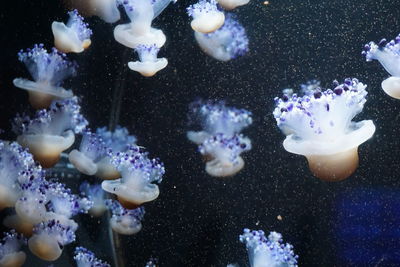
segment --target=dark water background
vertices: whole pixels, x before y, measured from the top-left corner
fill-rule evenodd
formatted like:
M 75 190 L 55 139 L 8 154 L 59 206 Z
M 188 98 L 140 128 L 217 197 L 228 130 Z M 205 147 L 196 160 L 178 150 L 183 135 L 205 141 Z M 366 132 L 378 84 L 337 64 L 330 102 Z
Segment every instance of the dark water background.
M 119 122 L 137 136 L 139 145 L 146 146 L 151 155 L 160 157 L 165 164 L 167 172 L 160 188 L 162 193 L 156 201 L 147 204 L 143 231 L 134 236 L 122 237 L 126 266 L 143 266 L 150 256 L 157 257 L 161 266 L 225 266 L 232 261 L 247 265 L 247 256 L 244 245 L 237 240 L 244 227 L 282 232 L 285 241 L 294 245 L 301 266 L 400 266 L 400 198 L 399 115 L 400 101 L 390 98 L 380 88 L 380 82 L 389 75 L 377 62 L 367 63 L 360 53 L 364 44 L 371 40 L 392 39 L 400 32 L 400 5 L 397 0 L 366 0 L 329 1 L 271 0 L 267 7 L 261 1 L 251 0 L 250 4 L 234 11 L 246 28 L 250 41 L 250 52 L 242 58 L 226 63 L 218 62 L 202 53 L 196 44 L 184 9 L 190 2 L 179 0 L 177 4 L 169 6 L 154 22 L 154 26 L 163 30 L 168 41 L 159 54 L 168 58 L 170 65 L 153 78 L 147 79 L 128 69 L 126 63 L 137 57 L 113 39 L 112 31 L 115 25 L 106 24 L 97 18 L 87 19 L 94 32 L 91 49 L 74 57 L 80 65 L 79 76 L 66 83 L 78 95 L 82 96 L 83 112 L 93 128 L 109 124 L 113 90 L 120 85 L 124 89 Z M 359 147 L 360 165 L 356 173 L 346 180 L 338 183 L 327 183 L 314 178 L 308 170 L 305 158 L 288 153 L 282 147 L 283 136 L 278 129 L 271 113 L 274 107 L 273 99 L 284 87 L 295 87 L 312 78 L 320 79 L 325 87 L 334 79 L 342 80 L 347 77 L 355 77 L 368 84 L 369 97 L 363 112 L 356 119 L 372 119 L 377 127 L 374 137 Z M 15 138 L 10 131 L 10 120 L 18 112 L 29 109 L 26 92 L 13 87 L 11 80 L 18 76 L 28 77 L 23 65 L 17 61 L 17 50 L 42 42 L 49 48 L 52 44 L 51 21 L 66 21 L 66 11 L 58 1 L 41 0 L 27 1 L 18 0 L 4 2 L 0 8 L 0 122 L 0 127 L 6 131 L 1 138 Z M 255 123 L 244 133 L 252 139 L 253 149 L 245 155 L 246 168 L 233 178 L 218 179 L 208 176 L 195 146 L 186 140 L 185 133 L 188 129 L 186 116 L 188 104 L 197 97 L 227 100 L 231 105 L 252 110 Z M 97 227 L 81 226 L 89 232 L 89 239 L 80 237 L 80 244 L 96 251 L 99 258 L 109 259 L 112 253 L 104 247 L 107 240 L 99 240 Z M 54 266 L 71 266 L 73 263 L 60 260 Z M 88 216 L 79 218 L 89 225 L 95 224 Z M 48 263 L 40 262 L 31 266 L 48 266 Z

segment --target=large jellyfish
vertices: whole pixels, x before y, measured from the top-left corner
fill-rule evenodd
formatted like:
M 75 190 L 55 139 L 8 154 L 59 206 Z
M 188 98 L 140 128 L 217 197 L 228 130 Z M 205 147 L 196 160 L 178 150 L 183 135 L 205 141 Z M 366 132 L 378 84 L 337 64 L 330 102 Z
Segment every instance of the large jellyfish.
M 18 234 L 13 230 L 9 232 L 4 234 L 4 236 L 0 243 L 0 267 L 18 267 L 23 265 L 25 261 L 27 255 L 22 251 L 20 251 L 21 247 L 26 244 L 26 239 L 22 235 Z
M 25 51 L 21 50 L 18 54 L 19 60 L 25 64 L 34 81 L 21 78 L 17 78 L 12 81 L 16 87 L 29 91 L 29 100 L 32 106 L 37 109 L 46 108 L 49 106 L 54 99 L 63 99 L 72 97 L 73 95 L 72 91 L 64 89 L 60 86 L 64 79 L 76 73 L 76 63 L 68 61 L 65 54 L 61 53 L 54 47 L 49 54 L 42 44 L 35 44 L 33 48 Z
M 102 188 L 108 192 L 117 195 L 119 201 L 125 208 L 132 209 L 140 205 L 145 202 L 153 201 L 159 196 L 159 188 L 155 183 L 160 183 L 165 172 L 165 170 L 162 162 L 157 159 L 148 159 L 148 153 L 144 152 L 143 149 L 137 146 L 132 146 L 125 152 L 118 152 L 113 155 L 112 162 L 120 173 L 122 177 L 115 180 L 106 180 L 102 182 Z
M 82 52 L 90 46 L 91 42 L 90 37 L 92 33 L 91 29 L 89 29 L 88 24 L 83 21 L 83 17 L 79 15 L 76 9 L 67 13 L 70 18 L 69 19 L 66 26 L 63 22 L 56 22 L 56 21 L 52 23 L 52 30 L 54 37 L 54 43 L 56 48 L 60 51 L 67 53 L 71 52 L 78 53 Z
M 58 162 L 61 152 L 67 149 L 74 143 L 75 137 L 75 133 L 79 133 L 85 128 L 88 123 L 84 117 L 80 113 L 80 107 L 77 96 L 73 98 L 55 101 L 51 105 L 49 110 L 38 110 L 34 119 L 18 116 L 15 118 L 13 130 L 18 134 L 17 141 L 24 147 L 28 147 L 30 151 L 43 167 L 47 168 L 51 167 Z
M 236 19 L 235 15 L 231 14 L 226 14 L 224 25 L 217 30 L 213 32 L 205 34 L 199 32 L 195 32 L 195 37 L 200 47 L 205 53 L 214 58 L 220 61 L 228 61 L 235 58 L 242 56 L 248 52 L 248 39 L 244 28 Z
M 225 106 L 224 102 L 215 103 L 210 101 L 206 102 L 202 101 L 195 101 L 190 106 L 190 115 L 194 120 L 199 119 L 202 121 L 203 131 L 187 131 L 187 138 L 199 146 L 199 151 L 207 160 L 206 167 L 206 171 L 210 176 L 221 177 L 232 176 L 241 170 L 244 166 L 244 161 L 240 154 L 251 149 L 251 142 L 249 138 L 243 136 L 240 131 L 252 123 L 251 112 L 243 109 L 238 109 Z
M 310 169 L 316 177 L 329 181 L 337 181 L 345 179 L 355 171 L 359 162 L 357 149 L 360 144 L 371 138 L 375 130 L 375 126 L 371 120 L 366 120 L 359 122 L 353 122 L 352 119 L 361 112 L 366 101 L 366 86 L 356 79 L 347 78 L 342 85 L 336 81 L 333 82 L 333 90 L 329 89 L 325 91 L 315 90 L 313 94 L 300 97 L 294 94 L 290 97 L 284 95 L 282 98 L 275 98 L 276 107 L 273 113 L 279 127 L 287 137 L 283 143 L 284 148 L 291 153 L 303 155 L 307 158 Z
M 191 5 L 187 8 L 187 12 L 189 16 L 193 18 L 191 25 L 192 29 L 197 32 L 206 33 L 210 33 L 215 31 L 221 27 L 224 23 L 225 17 L 224 13 L 218 9 L 217 2 L 214 0 L 200 0 L 197 4 Z
M 75 250 L 74 260 L 76 261 L 77 267 L 112 267 L 107 263 L 102 261 L 96 258 L 93 252 L 83 247 L 76 247 Z
M 122 206 L 118 201 L 107 200 L 106 205 L 110 208 L 113 215 L 110 220 L 110 224 L 112 229 L 116 232 L 120 234 L 126 235 L 130 235 L 138 233 L 142 229 L 142 225 L 141 221 L 143 220 L 145 212 L 144 207 L 140 207 L 133 209 L 127 209 Z
M 128 66 L 130 69 L 138 72 L 145 77 L 149 77 L 153 76 L 159 71 L 167 66 L 168 62 L 167 58 L 157 58 L 157 55 L 160 50 L 155 43 L 151 45 L 140 45 L 136 46 L 135 51 L 138 53 L 140 61 L 128 62 Z
M 95 184 L 91 185 L 87 182 L 86 181 L 81 184 L 80 188 L 81 194 L 85 196 L 90 200 L 93 202 L 93 206 L 89 209 L 89 213 L 93 216 L 98 217 L 102 215 L 106 210 L 107 208 L 105 202 L 105 191 L 102 189 L 100 184 Z
M 297 262 L 298 256 L 294 254 L 293 246 L 287 243 L 283 245 L 282 235 L 276 232 L 270 232 L 269 236 L 266 238 L 264 231 L 260 230 L 256 231 L 254 230 L 244 229 L 244 233 L 240 237 L 240 241 L 245 244 L 247 249 L 250 265 L 250 267 L 298 267 Z
M 33 231 L 33 235 L 28 241 L 28 245 L 31 252 L 43 260 L 49 261 L 53 261 L 57 259 L 61 256 L 63 246 L 72 243 L 75 239 L 75 231 L 69 226 L 63 225 L 58 221 L 54 220 L 50 220 L 36 225 Z
M 389 42 L 388 43 L 386 39 L 382 39 L 378 44 L 371 42 L 365 45 L 362 54 L 365 55 L 367 61 L 378 60 L 388 73 L 392 76 L 383 81 L 381 85 L 385 93 L 394 98 L 400 99 L 400 34 L 394 39 Z

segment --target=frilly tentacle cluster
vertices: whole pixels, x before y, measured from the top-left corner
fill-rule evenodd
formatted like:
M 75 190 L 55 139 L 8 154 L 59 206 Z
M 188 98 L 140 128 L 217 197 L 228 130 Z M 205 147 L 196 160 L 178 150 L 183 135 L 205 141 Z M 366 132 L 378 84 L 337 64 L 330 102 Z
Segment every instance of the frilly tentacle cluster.
M 191 27 L 195 31 L 203 33 L 208 33 L 213 32 L 218 29 L 224 24 L 225 16 L 218 6 L 216 0 L 200 0 L 198 3 L 191 5 L 187 8 L 187 12 L 190 17 L 192 17 Z
M 67 12 L 70 17 L 68 21 L 67 26 L 75 31 L 79 39 L 82 41 L 89 39 L 90 39 L 90 37 L 93 33 L 91 29 L 89 28 L 89 24 L 85 22 L 84 23 L 84 18 L 80 15 L 76 9 L 72 10 L 74 11 Z
M 81 184 L 80 189 L 82 195 L 87 197 L 89 200 L 93 202 L 93 206 L 89 209 L 89 213 L 92 215 L 97 217 L 102 215 L 105 211 L 106 210 L 105 199 L 105 193 L 102 189 L 100 184 L 94 184 L 92 185 L 85 181 Z
M 109 267 L 111 266 L 107 263 L 102 261 L 96 258 L 94 253 L 91 251 L 83 247 L 76 247 L 75 250 L 74 255 L 74 259 L 77 263 L 77 267 Z

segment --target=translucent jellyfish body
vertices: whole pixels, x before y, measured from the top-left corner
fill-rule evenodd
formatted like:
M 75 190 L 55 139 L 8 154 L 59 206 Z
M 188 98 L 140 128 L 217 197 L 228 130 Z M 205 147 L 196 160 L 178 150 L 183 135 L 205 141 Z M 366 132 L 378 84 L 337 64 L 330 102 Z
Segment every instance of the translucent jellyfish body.
M 43 44 L 35 45 L 32 49 L 22 50 L 18 53 L 19 60 L 25 64 L 34 81 L 21 78 L 17 78 L 12 81 L 16 87 L 29 91 L 29 100 L 32 106 L 37 109 L 46 108 L 49 106 L 54 99 L 63 99 L 72 97 L 73 95 L 72 91 L 64 89 L 60 86 L 64 79 L 76 73 L 76 64 L 68 61 L 65 55 L 59 52 L 54 47 L 49 54 L 43 47 Z
M 190 131 L 186 134 L 189 140 L 199 145 L 199 151 L 207 161 L 206 166 L 206 171 L 210 176 L 221 177 L 232 176 L 241 170 L 244 166 L 244 161 L 240 154 L 251 149 L 251 140 L 239 133 L 242 129 L 248 126 L 252 123 L 251 113 L 247 110 L 228 107 L 222 102 L 218 103 L 210 102 L 196 101 L 190 105 L 191 116 L 195 119 L 200 119 L 203 127 L 203 131 Z
M 250 265 L 250 267 L 298 267 L 297 262 L 298 256 L 294 254 L 293 246 L 287 243 L 283 245 L 282 235 L 276 232 L 271 232 L 267 238 L 262 230 L 255 231 L 251 231 L 248 229 L 244 229 L 244 233 L 240 237 L 240 241 L 245 244 L 247 249 Z
M 310 169 L 316 177 L 329 181 L 337 181 L 345 179 L 353 173 L 358 166 L 358 154 L 357 150 L 359 145 L 371 138 L 375 130 L 375 126 L 371 120 L 366 120 L 359 122 L 352 122 L 353 118 L 362 111 L 366 100 L 367 91 L 364 89 L 367 87 L 356 79 L 346 79 L 342 85 L 334 80 L 334 89 L 323 91 L 315 90 L 314 95 L 300 97 L 294 94 L 290 97 L 285 96 L 280 99 L 276 98 L 276 107 L 273 113 L 279 127 L 287 137 L 283 143 L 284 148 L 289 152 L 297 154 L 303 155 L 307 158 Z
M 400 99 L 400 34 L 394 39 L 389 42 L 388 43 L 386 39 L 382 39 L 378 44 L 371 42 L 365 45 L 362 54 L 365 55 L 367 61 L 378 60 L 388 73 L 393 76 L 383 81 L 381 85 L 383 90 L 390 96 L 397 99 Z
M 49 221 L 43 222 L 35 226 L 33 235 L 28 241 L 28 245 L 31 252 L 43 260 L 49 261 L 53 261 L 57 259 L 61 256 L 63 246 L 72 243 L 75 239 L 75 234 L 73 230 L 68 226 L 66 226 L 55 220 L 51 220 Z
M 160 49 L 154 44 L 152 45 L 138 45 L 135 49 L 139 56 L 140 61 L 128 62 L 128 67 L 132 70 L 139 72 L 142 75 L 146 77 L 150 77 L 154 75 L 159 71 L 167 66 L 168 62 L 167 58 L 157 58 L 157 55 Z
M 213 32 L 205 34 L 199 32 L 195 32 L 195 37 L 200 47 L 205 53 L 214 58 L 220 61 L 228 61 L 237 57 L 242 56 L 248 52 L 248 39 L 244 27 L 238 22 L 233 14 L 226 14 L 224 25 L 217 30 Z
M 165 172 L 163 164 L 157 159 L 148 159 L 148 153 L 144 152 L 143 149 L 137 146 L 131 146 L 127 152 L 119 152 L 115 153 L 112 159 L 112 162 L 122 176 L 120 179 L 112 180 L 107 180 L 102 182 L 102 188 L 108 192 L 117 195 L 119 201 L 125 208 L 132 209 L 142 204 L 156 199 L 159 194 L 159 188 L 155 183 L 160 183 Z
M 92 31 L 88 28 L 88 24 L 83 21 L 83 17 L 79 15 L 76 9 L 68 13 L 69 19 L 66 26 L 63 22 L 52 22 L 52 30 L 54 37 L 54 43 L 56 48 L 60 51 L 67 53 L 71 52 L 78 53 L 82 52 L 89 47 L 91 43 L 90 36 L 92 35 Z
M 96 258 L 93 252 L 83 247 L 76 247 L 75 250 L 74 260 L 76 261 L 77 267 L 109 267 L 111 266 L 107 263 L 102 261 Z
M 214 0 L 201 0 L 195 4 L 188 7 L 187 10 L 188 15 L 192 18 L 191 26 L 194 31 L 204 33 L 208 33 L 213 32 L 220 28 L 224 24 L 225 16 L 223 12 L 218 9 L 217 2 Z
M 116 41 L 127 47 L 135 48 L 139 45 L 150 45 L 155 44 L 159 48 L 163 46 L 166 40 L 164 33 L 160 30 L 151 27 L 151 24 L 154 17 L 154 10 L 152 5 L 152 1 L 148 0 L 120 0 L 120 3 L 123 5 L 128 16 L 131 21 L 130 23 L 116 26 L 114 30 L 114 37 Z
M 80 113 L 80 108 L 77 97 L 74 97 L 69 99 L 54 101 L 49 110 L 40 110 L 36 112 L 35 118 L 17 116 L 14 121 L 14 131 L 19 135 L 17 138 L 18 143 L 24 147 L 28 147 L 30 151 L 43 167 L 47 168 L 51 167 L 58 162 L 61 152 L 69 148 L 74 143 L 75 137 L 75 133 L 79 133 L 85 128 L 88 123 L 84 117 Z
M 22 251 L 20 251 L 21 247 L 26 244 L 26 240 L 23 236 L 16 233 L 13 230 L 8 233 L 5 233 L 3 238 L 0 243 L 0 266 L 5 267 L 19 267 L 23 265 L 26 259 L 26 254 Z
M 110 220 L 110 225 L 114 231 L 120 234 L 126 235 L 130 235 L 138 233 L 142 229 L 142 225 L 141 221 L 142 221 L 144 217 L 145 211 L 143 207 L 139 207 L 135 209 L 127 209 L 121 206 L 121 204 L 117 201 L 107 200 L 107 205 L 111 210 L 112 214 L 113 214 Z
M 101 187 L 101 185 L 99 184 L 90 185 L 88 182 L 83 182 L 80 187 L 80 192 L 81 190 L 82 195 L 86 196 L 89 200 L 93 202 L 93 206 L 89 209 L 89 213 L 93 216 L 98 217 L 102 215 L 106 210 L 107 208 L 105 202 L 105 193 Z

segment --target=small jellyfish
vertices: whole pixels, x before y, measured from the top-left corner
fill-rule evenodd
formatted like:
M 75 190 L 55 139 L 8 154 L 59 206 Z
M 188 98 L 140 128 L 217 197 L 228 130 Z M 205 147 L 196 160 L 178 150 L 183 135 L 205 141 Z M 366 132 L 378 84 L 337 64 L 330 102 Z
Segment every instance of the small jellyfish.
M 160 49 L 154 44 L 152 45 L 140 45 L 136 46 L 135 51 L 139 54 L 140 61 L 128 62 L 128 67 L 132 70 L 139 72 L 142 76 L 149 77 L 154 76 L 157 72 L 163 69 L 167 66 L 168 62 L 167 58 L 157 58 L 157 55 Z
M 237 7 L 242 6 L 248 4 L 250 0 L 218 0 L 218 4 L 222 6 L 225 10 L 232 10 L 236 8 Z
M 142 225 L 141 221 L 143 220 L 145 212 L 144 207 L 140 207 L 133 209 L 127 209 L 122 206 L 118 201 L 108 200 L 106 202 L 107 206 L 111 209 L 112 214 L 113 214 L 110 220 L 110 224 L 112 229 L 116 232 L 120 234 L 126 235 L 130 235 L 138 233 L 142 229 Z
M 132 135 L 129 135 L 129 131 L 125 127 L 117 126 L 113 132 L 107 130 L 106 127 L 98 128 L 96 134 L 101 137 L 107 148 L 111 149 L 114 153 L 127 151 L 130 146 L 136 144 L 136 137 Z M 97 163 L 98 172 L 97 170 L 96 176 L 104 180 L 110 180 L 115 179 L 121 177 L 121 176 L 117 170 L 111 162 L 109 157 L 105 157 Z
M 81 53 L 91 45 L 91 41 L 90 39 L 92 32 L 88 24 L 83 21 L 83 17 L 79 15 L 76 9 L 75 10 L 68 12 L 69 18 L 67 25 L 61 22 L 56 22 L 56 21 L 52 23 L 52 30 L 54 37 L 54 43 L 56 48 L 60 51 L 67 53 L 72 52 L 77 53 Z
M 43 260 L 48 261 L 53 261 L 58 259 L 62 255 L 62 247 L 75 241 L 75 233 L 70 226 L 63 225 L 59 221 L 53 220 L 48 220 L 50 221 L 43 222 L 35 226 L 34 228 L 32 237 L 28 241 L 28 245 L 31 252 L 38 257 Z
M 79 150 L 75 149 L 69 153 L 69 161 L 82 173 L 88 175 L 93 175 L 97 174 L 98 170 L 98 163 L 108 156 L 108 149 L 102 139 L 97 134 L 93 133 L 88 129 L 87 129 L 82 132 L 82 139 L 80 145 Z
M 4 234 L 4 236 L 0 243 L 0 267 L 19 267 L 23 265 L 26 259 L 26 254 L 22 251 L 20 251 L 21 247 L 26 244 L 26 239 L 22 235 L 18 234 L 13 230 L 9 232 Z
M 159 188 L 155 183 L 160 183 L 165 172 L 163 163 L 156 159 L 148 159 L 148 153 L 144 152 L 143 149 L 137 146 L 132 146 L 125 152 L 118 152 L 113 155 L 112 162 L 122 176 L 120 179 L 112 180 L 106 180 L 102 182 L 102 189 L 108 192 L 117 195 L 119 201 L 125 208 L 132 209 L 142 204 L 143 203 L 155 200 L 159 194 Z
M 197 32 L 204 33 L 210 33 L 215 31 L 221 27 L 224 23 L 225 17 L 224 13 L 220 10 L 218 8 L 216 0 L 200 0 L 197 4 L 191 5 L 187 8 L 187 12 L 189 16 L 193 18 L 191 25 L 192 29 Z
M 386 39 L 382 39 L 378 44 L 371 42 L 365 45 L 362 53 L 366 58 L 367 61 L 378 60 L 385 69 L 391 76 L 382 82 L 381 86 L 385 93 L 394 98 L 400 99 L 400 34 L 394 39 L 389 42 L 388 43 Z
M 264 231 L 260 230 L 256 231 L 254 230 L 244 229 L 244 233 L 239 237 L 240 241 L 245 244 L 247 249 L 250 265 L 250 267 L 298 267 L 297 262 L 298 256 L 294 254 L 293 246 L 288 243 L 283 244 L 282 235 L 276 232 L 270 232 L 269 236 L 266 238 Z
M 77 267 L 112 267 L 107 263 L 102 261 L 96 258 L 93 252 L 83 247 L 76 247 L 75 250 L 74 260 L 76 261 Z
M 152 20 L 154 19 L 154 12 L 151 0 L 119 0 L 120 4 L 122 4 L 131 22 L 126 24 L 117 25 L 114 30 L 114 37 L 116 41 L 127 47 L 131 48 L 135 48 L 139 45 L 150 45 L 155 44 L 159 48 L 163 46 L 166 40 L 164 33 L 160 30 L 151 27 Z
M 37 161 L 45 168 L 49 168 L 55 165 L 59 160 L 61 152 L 69 148 L 74 143 L 75 139 L 74 133 L 81 133 L 88 123 L 84 117 L 80 113 L 80 107 L 77 96 L 73 98 L 55 101 L 51 105 L 49 110 L 42 109 L 36 112 L 35 118 L 31 119 L 26 116 L 17 116 L 14 121 L 13 129 L 18 135 L 17 142 L 24 147 L 27 147 Z
M 290 97 L 275 98 L 276 107 L 273 113 L 278 126 L 286 136 L 283 146 L 289 152 L 296 154 L 303 155 L 307 158 L 311 172 L 320 179 L 328 181 L 340 181 L 351 175 L 358 166 L 358 146 L 373 136 L 376 127 L 370 119 L 359 122 L 352 122 L 353 118 L 362 111 L 366 100 L 367 91 L 365 90 L 366 86 L 357 80 L 347 78 L 342 85 L 335 81 L 333 90 L 329 89 L 325 91 L 316 90 L 313 95 L 300 97 L 294 94 Z
M 187 138 L 199 146 L 199 152 L 204 156 L 207 161 L 206 166 L 206 171 L 210 176 L 221 177 L 232 176 L 241 170 L 244 166 L 244 160 L 240 157 L 240 153 L 251 150 L 251 140 L 239 133 L 242 129 L 248 126 L 252 123 L 251 112 L 243 109 L 238 109 L 225 106 L 224 102 L 215 103 L 210 101 L 206 102 L 202 101 L 195 101 L 190 106 L 191 117 L 202 120 L 203 131 L 187 131 Z
M 205 34 L 199 32 L 195 32 L 195 38 L 203 52 L 216 59 L 220 61 L 228 61 L 237 57 L 242 56 L 248 52 L 248 39 L 244 28 L 236 19 L 235 15 L 231 14 L 227 14 L 225 17 L 225 22 L 223 26 L 214 32 Z
M 25 64 L 34 81 L 21 78 L 17 78 L 13 80 L 13 84 L 17 87 L 28 91 L 30 104 L 36 109 L 48 108 L 52 101 L 56 99 L 60 99 L 71 98 L 73 95 L 72 91 L 64 89 L 60 86 L 63 81 L 70 76 L 76 74 L 76 63 L 74 62 L 68 61 L 65 54 L 61 53 L 54 47 L 49 54 L 42 44 L 35 44 L 33 48 L 25 51 L 21 50 L 18 54 L 19 60 Z
M 93 202 L 93 206 L 89 209 L 89 212 L 92 216 L 99 217 L 105 212 L 107 208 L 105 202 L 105 193 L 100 184 L 95 184 L 91 185 L 87 182 L 86 181 L 81 184 L 80 189 L 82 195 L 86 196 L 89 200 Z

